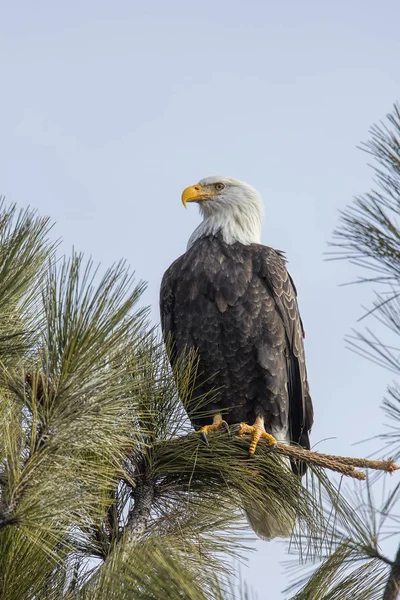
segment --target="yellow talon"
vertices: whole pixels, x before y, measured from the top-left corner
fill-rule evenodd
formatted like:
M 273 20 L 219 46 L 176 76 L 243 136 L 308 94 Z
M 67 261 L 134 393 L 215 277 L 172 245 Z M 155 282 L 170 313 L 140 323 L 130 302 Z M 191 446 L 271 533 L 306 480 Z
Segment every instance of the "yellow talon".
M 257 417 L 255 422 L 253 426 L 251 426 L 246 423 L 240 423 L 240 427 L 238 431 L 238 435 L 242 437 L 246 434 L 251 434 L 252 438 L 250 443 L 249 450 L 250 455 L 254 455 L 256 450 L 257 445 L 260 439 L 266 439 L 269 446 L 274 446 L 277 444 L 277 440 L 270 434 L 265 431 L 264 426 L 264 419 L 261 417 Z
M 207 443 L 207 436 L 210 432 L 219 430 L 220 429 L 225 429 L 229 434 L 229 426 L 227 422 L 223 420 L 220 413 L 213 417 L 213 423 L 209 425 L 205 425 L 200 428 L 197 432 L 201 435 L 203 440 Z
M 200 433 L 204 433 L 207 434 L 212 431 L 217 431 L 217 430 L 222 428 L 229 429 L 228 423 L 224 420 L 221 417 L 217 422 L 215 416 L 212 424 L 203 426 L 196 432 Z

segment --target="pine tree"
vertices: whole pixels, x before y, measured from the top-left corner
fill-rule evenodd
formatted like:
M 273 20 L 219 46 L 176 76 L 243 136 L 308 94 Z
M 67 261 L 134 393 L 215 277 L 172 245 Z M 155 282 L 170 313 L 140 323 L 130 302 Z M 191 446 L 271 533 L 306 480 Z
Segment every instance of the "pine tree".
M 234 599 L 236 584 L 231 581 L 231 558 L 245 553 L 250 535 L 241 506 L 269 503 L 272 514 L 290 510 L 298 513 L 297 541 L 305 535 L 317 538 L 323 524 L 320 497 L 296 478 L 275 454 L 260 453 L 253 459 L 248 459 L 248 442 L 216 434 L 208 447 L 191 431 L 184 407 L 193 387 L 196 355 L 186 357 L 176 372 L 180 397 L 157 332 L 147 323 L 147 310 L 138 306 L 144 283 L 134 284 L 125 263 L 116 264 L 104 272 L 75 252 L 69 259 L 57 257 L 55 246 L 49 242 L 50 222 L 29 210 L 21 213 L 2 201 L 0 210 L 0 598 L 5 600 L 114 599 L 162 600 Z M 315 474 L 328 495 L 336 493 L 317 466 L 310 471 L 310 482 Z M 250 593 L 242 586 L 241 597 L 248 598 Z

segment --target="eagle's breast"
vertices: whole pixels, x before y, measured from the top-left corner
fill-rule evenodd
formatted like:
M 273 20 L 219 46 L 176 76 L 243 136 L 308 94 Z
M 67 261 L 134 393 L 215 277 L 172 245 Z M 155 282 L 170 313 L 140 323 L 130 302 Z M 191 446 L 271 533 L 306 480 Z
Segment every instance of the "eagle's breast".
M 284 353 L 285 331 L 268 286 L 254 269 L 258 259 L 258 245 L 226 244 L 215 235 L 197 241 L 172 267 L 174 274 L 174 305 L 172 311 L 175 349 L 178 354 L 188 348 L 196 348 L 199 356 L 199 369 L 193 401 L 205 394 L 213 394 L 213 400 L 207 409 L 227 411 L 227 422 L 250 421 L 260 412 L 265 416 L 267 423 L 273 424 L 275 429 L 287 429 L 288 402 L 287 397 L 286 366 Z M 202 420 L 194 419 L 196 424 L 201 424 Z

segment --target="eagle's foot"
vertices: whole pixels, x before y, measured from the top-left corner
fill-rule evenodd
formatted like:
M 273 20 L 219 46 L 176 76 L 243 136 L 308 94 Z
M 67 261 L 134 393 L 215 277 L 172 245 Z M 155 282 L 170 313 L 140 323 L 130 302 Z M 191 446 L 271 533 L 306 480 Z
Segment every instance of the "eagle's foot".
M 251 456 L 255 454 L 256 448 L 258 443 L 260 439 L 266 439 L 271 450 L 276 447 L 277 441 L 273 436 L 265 431 L 264 424 L 264 419 L 260 417 L 257 417 L 256 422 L 252 426 L 245 423 L 240 423 L 238 428 L 237 433 L 240 437 L 242 437 L 247 434 L 251 434 L 251 440 L 249 449 L 249 453 Z
M 230 431 L 228 423 L 222 419 L 221 413 L 214 416 L 212 424 L 203 426 L 197 431 L 200 435 L 205 444 L 208 445 L 208 439 L 207 437 L 209 433 L 214 431 L 223 430 L 230 435 Z

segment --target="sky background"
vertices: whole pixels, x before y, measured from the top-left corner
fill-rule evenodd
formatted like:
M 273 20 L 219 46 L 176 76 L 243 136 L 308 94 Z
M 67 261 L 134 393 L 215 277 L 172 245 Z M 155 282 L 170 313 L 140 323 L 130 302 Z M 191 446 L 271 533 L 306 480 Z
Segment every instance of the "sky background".
M 344 262 L 326 262 L 324 254 L 341 210 L 357 195 L 370 190 L 372 178 L 367 155 L 355 147 L 368 138 L 369 126 L 383 118 L 400 97 L 399 38 L 400 5 L 398 1 L 340 0 L 333 2 L 283 0 L 279 2 L 246 0 L 158 1 L 87 0 L 66 2 L 28 1 L 0 3 L 0 193 L 22 206 L 31 205 L 56 221 L 54 237 L 62 237 L 65 252 L 75 246 L 106 266 L 124 256 L 149 287 L 142 301 L 152 307 L 152 318 L 158 322 L 158 289 L 163 272 L 185 249 L 187 239 L 200 220 L 195 205 L 184 210 L 179 199 L 183 188 L 206 176 L 220 174 L 248 181 L 263 194 L 266 212 L 262 241 L 287 253 L 290 271 L 298 288 L 300 307 L 305 325 L 309 379 L 316 412 L 312 441 L 322 452 L 368 454 L 368 447 L 351 445 L 382 430 L 379 403 L 392 376 L 345 349 L 344 337 L 355 325 L 371 295 L 365 286 L 339 287 L 354 278 L 356 271 Z M 278 599 L 287 582 L 284 547 L 280 542 L 259 542 L 243 574 L 262 598 Z

